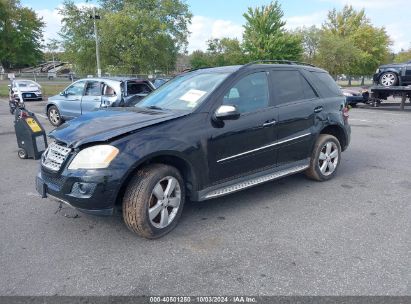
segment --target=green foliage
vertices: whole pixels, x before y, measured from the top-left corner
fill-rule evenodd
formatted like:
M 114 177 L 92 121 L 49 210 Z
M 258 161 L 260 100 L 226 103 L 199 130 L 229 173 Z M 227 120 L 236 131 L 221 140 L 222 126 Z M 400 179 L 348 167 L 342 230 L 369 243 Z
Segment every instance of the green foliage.
M 318 64 L 322 67 L 326 69 L 330 74 L 336 76 L 342 74 L 346 74 L 350 70 L 352 66 L 358 64 L 359 56 L 359 51 L 351 42 L 349 38 L 345 37 L 338 36 L 331 33 L 324 32 L 321 37 L 319 44 L 319 52 L 315 59 Z
M 244 48 L 250 59 L 251 60 L 274 59 L 301 60 L 303 51 L 300 36 L 286 31 L 284 27 L 286 23 L 283 19 L 284 14 L 279 3 L 275 1 L 267 6 L 263 6 L 255 8 L 248 8 L 248 11 L 243 15 L 246 20 L 244 36 Z
M 211 39 L 207 41 L 208 47 L 207 52 L 195 51 L 190 57 L 190 63 L 193 68 L 210 67 L 220 66 L 235 65 L 243 64 L 247 62 L 247 59 L 242 48 L 238 39 L 223 38 L 221 39 Z
M 401 63 L 406 62 L 411 60 L 411 48 L 409 49 L 405 51 L 405 50 L 400 51 L 399 53 L 395 55 L 394 62 L 399 63 Z
M 102 19 L 96 21 L 99 35 L 101 59 L 103 72 L 120 73 L 151 73 L 157 71 L 167 72 L 174 69 L 178 53 L 184 51 L 187 45 L 188 25 L 191 21 L 191 15 L 186 4 L 179 0 L 148 0 L 140 1 L 125 0 L 121 1 L 100 1 L 101 7 L 97 10 Z M 63 25 L 61 33 L 67 61 L 74 62 L 77 73 L 94 73 L 96 69 L 95 62 L 95 41 L 93 29 L 93 20 L 89 18 L 92 9 L 86 8 L 79 9 L 72 1 L 66 1 L 60 12 L 63 16 Z
M 314 63 L 317 55 L 321 37 L 322 33 L 320 29 L 315 26 L 310 26 L 312 27 L 305 27 L 297 29 L 295 32 L 296 35 L 299 35 L 302 42 L 303 52 L 303 61 L 310 63 Z
M 43 31 L 44 23 L 31 8 L 22 7 L 19 0 L 0 0 L 0 62 L 4 68 L 17 68 L 35 64 L 42 58 L 41 43 L 43 36 Z
M 318 46 L 318 53 L 314 59 L 317 64 L 330 71 L 333 75 L 344 74 L 355 76 L 371 75 L 380 64 L 386 61 L 389 55 L 389 50 L 390 40 L 384 28 L 374 27 L 366 16 L 364 10 L 356 11 L 350 6 L 346 6 L 340 11 L 333 10 L 328 13 L 328 19 L 324 24 L 322 29 Z

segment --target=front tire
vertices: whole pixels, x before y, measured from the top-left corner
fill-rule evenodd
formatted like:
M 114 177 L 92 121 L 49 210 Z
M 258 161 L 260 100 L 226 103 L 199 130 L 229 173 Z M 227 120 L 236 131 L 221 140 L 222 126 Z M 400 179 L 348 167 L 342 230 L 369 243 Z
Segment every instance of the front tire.
M 51 124 L 56 127 L 60 126 L 63 122 L 59 111 L 57 107 L 53 105 L 49 107 L 47 113 L 48 119 Z
M 381 85 L 385 87 L 396 86 L 398 83 L 398 76 L 393 72 L 386 72 L 382 74 L 379 81 Z
M 123 216 L 125 223 L 130 230 L 145 238 L 152 239 L 158 238 L 170 232 L 176 225 L 181 215 L 185 200 L 185 191 L 183 178 L 177 169 L 168 165 L 158 164 L 155 164 L 142 168 L 130 182 L 126 190 L 123 200 Z
M 341 157 L 341 146 L 337 138 L 331 135 L 327 134 L 320 134 L 314 146 L 310 162 L 310 167 L 307 169 L 306 174 L 308 178 L 318 181 L 325 181 L 330 179 L 334 177 L 340 163 Z

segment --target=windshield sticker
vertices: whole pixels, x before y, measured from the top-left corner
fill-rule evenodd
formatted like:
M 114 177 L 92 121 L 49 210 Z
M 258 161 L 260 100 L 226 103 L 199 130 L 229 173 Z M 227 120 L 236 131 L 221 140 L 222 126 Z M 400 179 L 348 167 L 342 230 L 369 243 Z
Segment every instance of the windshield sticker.
M 194 107 L 197 101 L 207 93 L 206 91 L 192 89 L 179 98 L 181 100 L 188 102 L 190 106 Z

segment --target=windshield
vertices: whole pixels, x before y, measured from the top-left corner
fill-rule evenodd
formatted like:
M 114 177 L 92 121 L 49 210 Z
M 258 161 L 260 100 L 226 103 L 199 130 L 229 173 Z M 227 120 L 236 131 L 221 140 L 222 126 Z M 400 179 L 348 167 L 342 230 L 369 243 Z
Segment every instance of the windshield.
M 192 111 L 200 105 L 205 99 L 230 73 L 199 73 L 191 72 L 175 78 L 162 86 L 153 92 L 137 104 L 136 107 L 160 109 L 181 110 Z
M 28 81 L 21 81 L 17 82 L 18 86 L 21 87 L 33 87 L 37 86 L 34 82 Z

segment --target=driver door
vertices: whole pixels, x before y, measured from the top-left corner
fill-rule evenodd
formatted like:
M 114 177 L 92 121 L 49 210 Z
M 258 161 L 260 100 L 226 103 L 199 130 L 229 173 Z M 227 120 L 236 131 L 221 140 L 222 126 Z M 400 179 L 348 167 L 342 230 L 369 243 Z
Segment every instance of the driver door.
M 64 118 L 73 118 L 77 117 L 81 115 L 81 101 L 83 94 L 86 81 L 78 81 L 69 86 L 65 91 L 65 95 L 61 97 L 64 99 L 60 102 L 59 107 L 61 114 Z
M 276 165 L 277 149 L 275 142 L 277 138 L 277 131 L 276 122 L 278 119 L 278 110 L 272 106 L 269 90 L 268 80 L 268 72 L 262 71 L 243 76 L 232 86 L 227 90 L 221 103 L 227 105 L 234 105 L 241 114 L 240 118 L 236 120 L 228 120 L 223 122 L 222 126 L 213 128 L 213 134 L 209 140 L 209 166 L 210 182 L 213 183 L 232 177 L 240 176 L 269 167 Z

